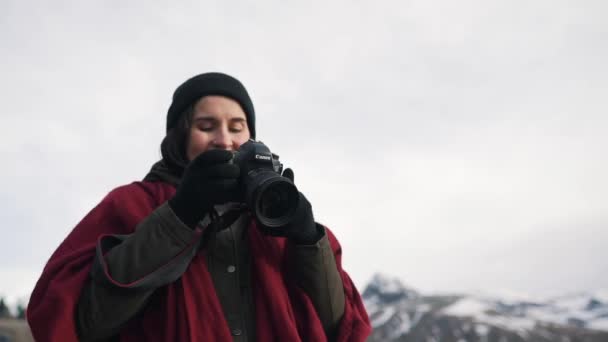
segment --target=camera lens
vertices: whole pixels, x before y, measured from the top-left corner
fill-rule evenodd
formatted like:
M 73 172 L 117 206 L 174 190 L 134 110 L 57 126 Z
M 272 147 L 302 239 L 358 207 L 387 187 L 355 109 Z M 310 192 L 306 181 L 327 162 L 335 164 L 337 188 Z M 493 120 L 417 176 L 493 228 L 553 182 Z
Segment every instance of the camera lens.
M 267 187 L 264 192 L 260 194 L 259 200 L 260 212 L 263 216 L 269 219 L 276 219 L 288 215 L 290 211 L 290 208 L 293 208 L 293 204 L 294 199 L 289 197 L 291 196 L 290 188 L 290 184 L 282 182 L 275 182 L 275 183 Z
M 262 176 L 263 181 L 259 183 L 255 190 L 252 200 L 253 208 L 255 208 L 255 214 L 260 223 L 268 227 L 280 227 L 290 222 L 296 209 L 298 204 L 299 196 L 297 189 L 289 180 L 275 173 L 271 172 L 265 173 L 267 177 Z

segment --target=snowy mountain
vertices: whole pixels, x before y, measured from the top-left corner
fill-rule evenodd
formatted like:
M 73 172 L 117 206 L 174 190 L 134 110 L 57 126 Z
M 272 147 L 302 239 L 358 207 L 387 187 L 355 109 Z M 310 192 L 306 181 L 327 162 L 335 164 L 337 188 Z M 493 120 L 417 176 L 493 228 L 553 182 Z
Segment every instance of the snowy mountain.
M 608 292 L 583 293 L 540 300 L 535 300 L 528 297 L 509 294 L 486 294 L 426 296 L 411 288 L 407 287 L 397 279 L 377 273 L 363 292 L 363 298 L 374 329 L 370 341 L 432 341 L 461 342 L 485 341 L 489 342 L 534 341 L 567 341 L 571 342 L 584 341 L 595 342 L 608 341 Z

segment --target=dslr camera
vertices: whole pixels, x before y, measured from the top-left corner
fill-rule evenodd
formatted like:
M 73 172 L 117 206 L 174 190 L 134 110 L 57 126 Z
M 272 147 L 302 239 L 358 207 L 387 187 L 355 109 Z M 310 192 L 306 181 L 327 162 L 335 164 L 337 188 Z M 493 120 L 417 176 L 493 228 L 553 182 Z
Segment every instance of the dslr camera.
M 239 182 L 241 198 L 259 222 L 266 227 L 275 228 L 283 226 L 292 220 L 299 201 L 299 192 L 291 180 L 282 176 L 283 165 L 279 160 L 279 156 L 272 153 L 266 145 L 261 142 L 250 139 L 235 152 L 231 162 L 239 166 L 241 173 Z

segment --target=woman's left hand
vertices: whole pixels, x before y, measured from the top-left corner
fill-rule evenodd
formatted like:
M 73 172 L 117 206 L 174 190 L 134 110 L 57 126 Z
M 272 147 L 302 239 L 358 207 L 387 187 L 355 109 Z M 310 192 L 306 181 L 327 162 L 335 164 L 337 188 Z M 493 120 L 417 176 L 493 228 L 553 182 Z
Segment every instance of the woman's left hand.
M 324 236 L 324 228 L 316 224 L 314 220 L 311 204 L 301 192 L 299 192 L 299 198 L 297 207 L 292 220 L 287 224 L 281 227 L 275 228 L 263 227 L 263 231 L 269 235 L 278 236 L 284 236 L 292 240 L 297 244 L 314 244 Z M 293 182 L 294 178 L 294 173 L 290 168 L 286 168 L 282 175 Z

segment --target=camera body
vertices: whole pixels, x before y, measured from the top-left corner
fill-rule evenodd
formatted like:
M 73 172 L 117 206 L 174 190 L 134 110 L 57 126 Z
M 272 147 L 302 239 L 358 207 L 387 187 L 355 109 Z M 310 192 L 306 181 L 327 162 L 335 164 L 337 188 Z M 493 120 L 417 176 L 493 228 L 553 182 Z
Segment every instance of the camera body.
M 261 142 L 250 139 L 235 152 L 231 162 L 239 166 L 241 175 L 239 179 L 241 200 L 246 204 L 259 222 L 266 227 L 275 228 L 283 226 L 292 221 L 299 199 L 299 192 L 291 180 L 282 176 L 283 165 L 279 160 L 278 155 L 272 153 L 266 145 Z
M 238 165 L 241 171 L 241 174 L 247 174 L 251 172 L 259 172 L 259 170 L 266 170 L 281 174 L 283 169 L 283 165 L 279 160 L 279 156 L 272 153 L 269 149 L 263 142 L 250 139 L 242 145 L 234 154 L 232 161 L 233 163 Z

